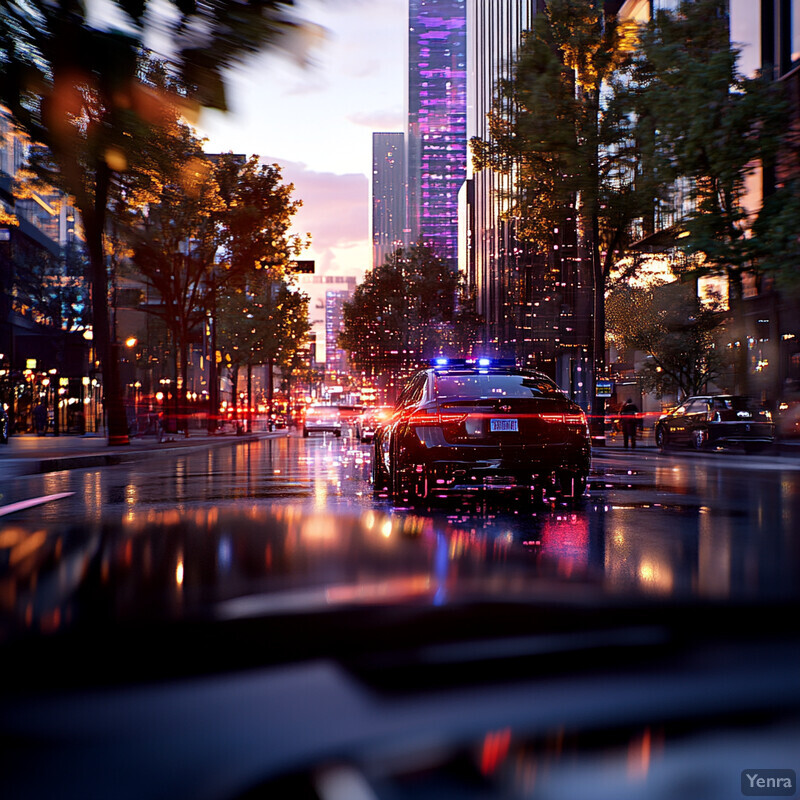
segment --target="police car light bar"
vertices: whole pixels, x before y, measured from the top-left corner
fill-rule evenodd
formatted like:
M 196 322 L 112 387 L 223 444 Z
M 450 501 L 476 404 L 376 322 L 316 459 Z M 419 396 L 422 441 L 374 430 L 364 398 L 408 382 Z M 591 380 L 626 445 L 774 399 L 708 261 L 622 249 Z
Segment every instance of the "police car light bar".
M 516 359 L 483 357 L 473 358 L 459 358 L 437 357 L 430 360 L 430 366 L 437 368 L 471 368 L 478 367 L 482 369 L 505 367 L 517 367 Z

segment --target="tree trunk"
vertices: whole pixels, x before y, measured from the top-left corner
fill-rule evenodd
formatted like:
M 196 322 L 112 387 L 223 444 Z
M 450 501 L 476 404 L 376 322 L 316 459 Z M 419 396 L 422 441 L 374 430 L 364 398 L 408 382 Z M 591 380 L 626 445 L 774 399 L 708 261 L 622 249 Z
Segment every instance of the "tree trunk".
M 252 411 L 253 405 L 252 382 L 252 364 L 248 362 L 247 367 L 247 409 L 246 413 L 247 425 L 247 432 L 252 433 Z
M 288 430 L 291 428 L 293 415 L 292 412 L 292 381 L 293 373 L 291 368 L 287 369 L 286 382 L 286 394 L 287 398 L 286 415 L 286 429 Z
M 238 421 L 239 417 L 238 412 L 238 379 L 240 366 L 237 364 L 234 366 L 230 367 L 230 372 L 232 384 L 232 391 L 231 389 L 233 412 L 233 418 L 238 429 Z
M 217 334 L 216 301 L 217 295 L 216 284 L 213 285 L 211 300 L 211 315 L 209 320 L 211 337 L 209 369 L 209 410 L 207 422 L 207 429 L 209 434 L 215 433 L 218 427 L 219 399 L 219 382 L 216 358 L 217 348 Z
M 173 381 L 172 412 L 174 419 L 175 434 L 177 434 L 179 429 L 180 409 L 180 393 L 179 389 L 180 367 L 180 344 L 177 332 L 173 332 L 173 352 L 174 356 L 173 363 Z
M 733 269 L 728 271 L 729 291 L 729 303 L 733 320 L 733 341 L 739 340 L 739 346 L 734 348 L 734 386 L 737 393 L 747 395 L 750 387 L 749 374 L 749 348 L 743 292 L 743 284 L 741 272 Z
M 268 420 L 272 420 L 273 406 L 273 374 L 274 358 L 270 356 L 267 360 L 267 373 L 266 377 L 267 383 L 267 410 Z
M 108 446 L 114 446 L 130 444 L 119 374 L 119 355 L 116 343 L 112 341 L 108 303 L 108 278 L 103 243 L 103 228 L 110 176 L 108 168 L 101 160 L 96 169 L 97 180 L 94 209 L 80 209 L 86 233 L 86 244 L 90 262 L 92 293 L 93 347 L 102 375 L 104 408 L 107 421 Z
M 189 416 L 188 412 L 189 406 L 187 395 L 189 389 L 188 376 L 188 351 L 187 336 L 185 331 L 181 338 L 180 354 L 181 358 L 181 377 L 182 383 L 179 389 L 179 407 L 184 410 L 183 417 L 184 433 L 185 437 L 189 437 Z

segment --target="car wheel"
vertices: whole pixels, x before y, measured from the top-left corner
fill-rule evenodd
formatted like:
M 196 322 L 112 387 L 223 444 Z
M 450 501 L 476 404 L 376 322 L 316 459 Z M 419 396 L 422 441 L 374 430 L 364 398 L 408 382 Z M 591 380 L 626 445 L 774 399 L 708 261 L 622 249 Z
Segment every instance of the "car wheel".
M 692 432 L 692 440 L 695 450 L 699 451 L 705 449 L 708 439 L 708 432 L 704 429 L 698 429 Z
M 571 473 L 563 473 L 559 479 L 562 496 L 576 501 L 581 499 L 585 492 L 587 484 L 587 475 Z
M 390 488 L 393 499 L 408 502 L 414 502 L 416 494 L 414 490 L 413 482 L 409 477 L 406 468 L 400 463 L 395 450 L 395 453 L 391 460 L 390 467 Z
M 655 441 L 657 446 L 662 452 L 666 450 L 668 445 L 668 437 L 662 426 L 657 426 L 655 432 Z

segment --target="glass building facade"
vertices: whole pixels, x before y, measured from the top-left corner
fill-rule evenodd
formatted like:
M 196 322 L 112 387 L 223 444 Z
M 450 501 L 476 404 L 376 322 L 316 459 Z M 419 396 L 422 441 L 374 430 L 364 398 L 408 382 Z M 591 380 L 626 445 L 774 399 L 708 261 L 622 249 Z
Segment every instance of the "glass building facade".
M 343 328 L 343 304 L 351 299 L 352 292 L 345 290 L 328 290 L 326 294 L 325 303 L 326 337 L 326 367 L 329 372 L 342 373 L 347 372 L 348 367 L 347 354 L 338 344 L 338 337 Z
M 466 125 L 466 0 L 409 0 L 408 139 L 408 225 L 411 241 L 421 240 L 430 245 L 455 271 L 458 259 L 458 194 L 465 179 L 467 150 Z
M 372 197 L 372 229 L 373 267 L 383 264 L 389 255 L 407 244 L 406 229 L 406 177 L 405 138 L 403 133 L 387 133 L 377 132 L 372 135 L 373 148 Z
M 515 338 L 516 303 L 514 297 L 517 271 L 512 264 L 517 249 L 508 224 L 502 220 L 509 207 L 509 198 L 512 188 L 512 177 L 485 170 L 473 174 L 469 164 L 468 173 L 472 182 L 470 218 L 471 231 L 468 240 L 466 264 L 462 264 L 469 283 L 475 289 L 478 313 L 486 320 L 482 346 L 486 352 L 504 352 Z M 513 64 L 523 32 L 529 27 L 537 9 L 537 0 L 468 0 L 468 64 L 467 136 L 489 140 L 487 116 L 492 109 L 497 81 L 511 79 L 513 72 Z
M 503 174 L 487 170 L 474 172 L 468 164 L 469 191 L 463 194 L 470 207 L 461 213 L 470 228 L 466 236 L 462 233 L 462 262 L 460 266 L 476 298 L 478 312 L 484 321 L 481 339 L 474 347 L 482 353 L 516 358 L 518 362 L 545 371 L 557 380 L 578 402 L 585 402 L 585 382 L 580 377 L 585 364 L 590 321 L 591 297 L 582 265 L 577 220 L 567 218 L 555 233 L 553 247 L 539 253 L 516 236 L 516 222 L 510 213 L 515 177 L 513 169 Z M 513 78 L 515 60 L 525 31 L 529 30 L 536 15 L 544 11 L 544 0 L 469 0 L 467 9 L 468 57 L 467 136 L 490 140 L 487 115 L 492 111 L 498 82 Z

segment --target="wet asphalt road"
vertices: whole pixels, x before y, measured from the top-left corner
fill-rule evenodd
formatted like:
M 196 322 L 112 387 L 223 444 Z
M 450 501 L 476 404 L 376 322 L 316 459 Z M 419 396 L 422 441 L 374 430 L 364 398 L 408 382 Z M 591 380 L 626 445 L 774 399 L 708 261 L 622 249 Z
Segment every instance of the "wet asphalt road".
M 397 508 L 387 496 L 374 496 L 368 480 L 372 448 L 349 437 L 320 436 L 307 439 L 295 435 L 118 466 L 13 478 L 0 488 L 0 506 L 42 496 L 71 494 L 0 519 L 0 539 L 15 527 L 51 529 L 62 522 L 111 520 L 133 522 L 162 512 L 205 513 L 212 509 L 252 512 L 289 505 L 298 512 L 333 513 L 344 516 L 374 514 L 403 524 L 452 530 L 455 525 L 471 543 L 490 548 L 509 547 L 529 552 L 531 558 L 550 559 L 565 574 L 578 570 L 596 576 L 609 591 L 643 591 L 659 595 L 688 595 L 720 598 L 780 595 L 792 591 L 800 576 L 800 461 L 729 453 L 676 452 L 663 455 L 649 447 L 630 452 L 610 448 L 596 452 L 587 496 L 580 504 L 524 508 L 504 497 L 488 501 L 448 502 L 435 508 Z

